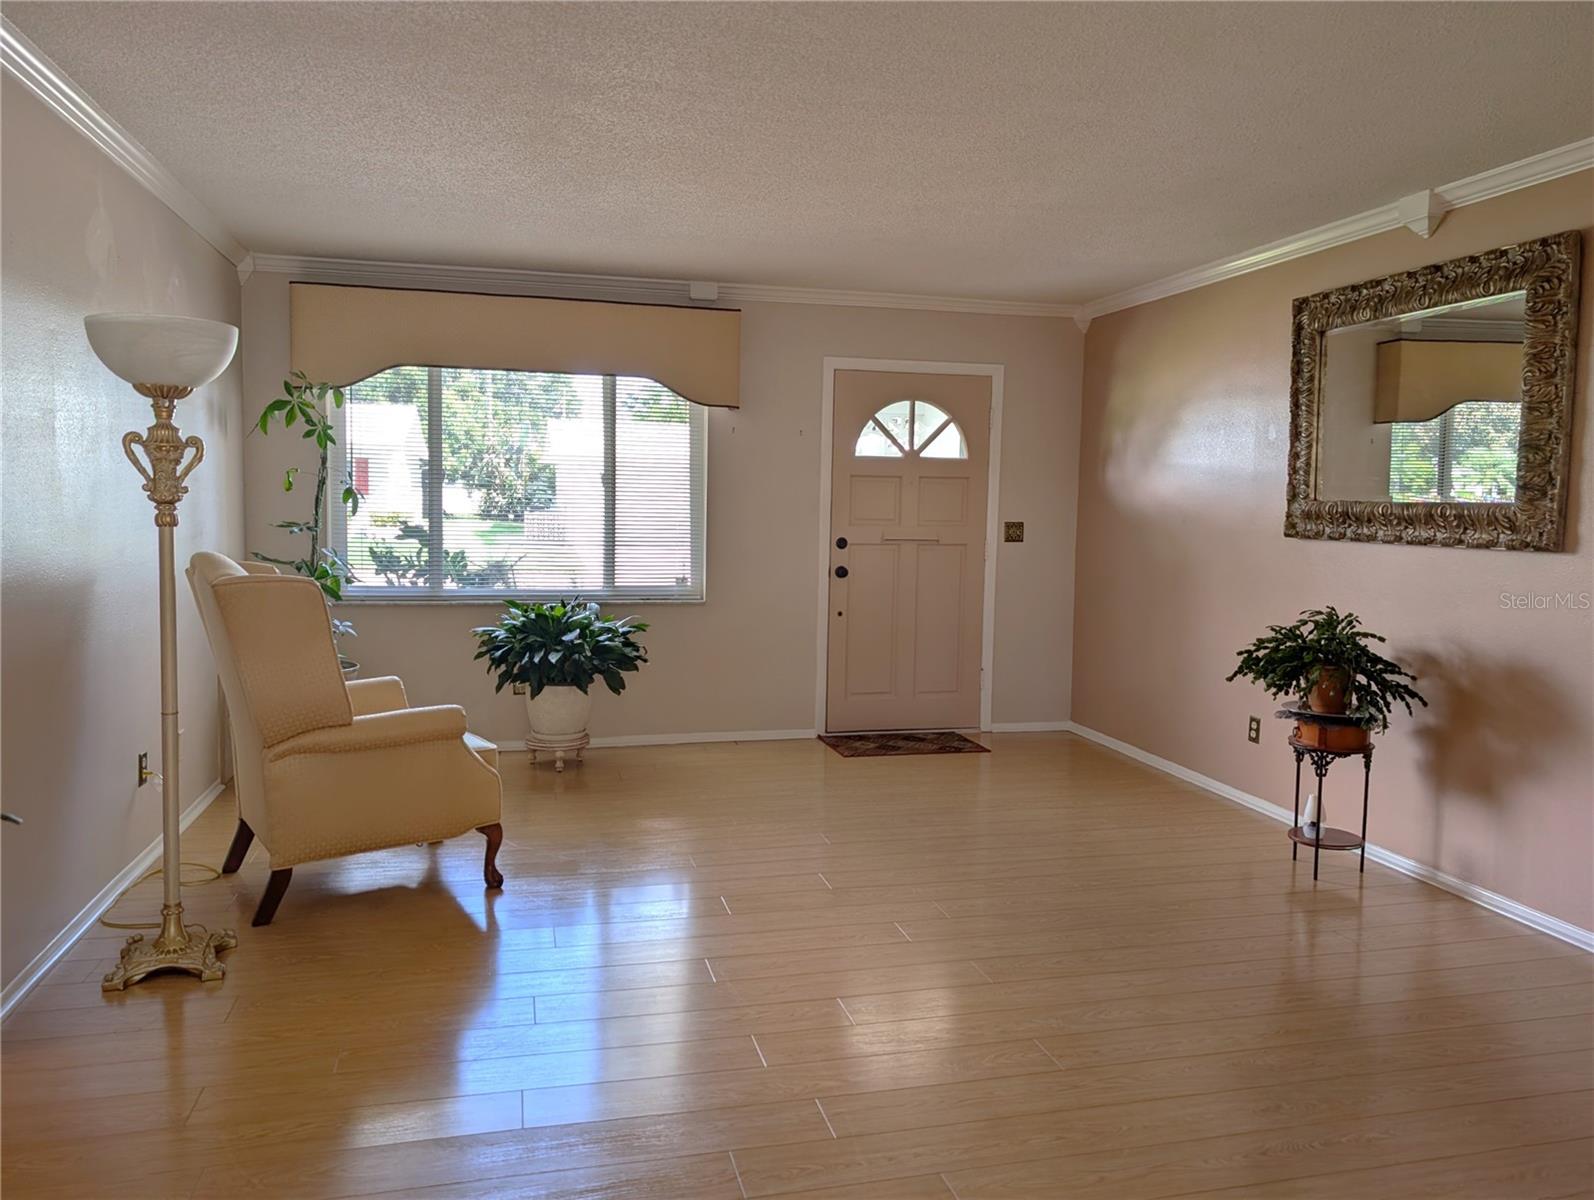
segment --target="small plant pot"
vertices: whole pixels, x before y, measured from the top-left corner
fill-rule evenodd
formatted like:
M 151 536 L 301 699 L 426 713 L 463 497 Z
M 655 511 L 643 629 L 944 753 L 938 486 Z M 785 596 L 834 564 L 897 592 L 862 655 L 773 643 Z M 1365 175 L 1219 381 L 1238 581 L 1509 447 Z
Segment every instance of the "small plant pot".
M 1350 672 L 1342 668 L 1325 668 L 1320 671 L 1316 680 L 1308 695 L 1308 705 L 1313 711 L 1326 714 L 1339 715 L 1346 713 L 1350 678 Z
M 589 723 L 592 701 L 591 694 L 572 686 L 546 686 L 535 698 L 528 695 L 526 702 L 527 713 L 533 735 L 545 739 L 573 738 L 584 733 Z
M 346 658 L 340 656 L 339 663 L 343 678 L 347 681 L 358 678 L 360 667 L 356 661 Z

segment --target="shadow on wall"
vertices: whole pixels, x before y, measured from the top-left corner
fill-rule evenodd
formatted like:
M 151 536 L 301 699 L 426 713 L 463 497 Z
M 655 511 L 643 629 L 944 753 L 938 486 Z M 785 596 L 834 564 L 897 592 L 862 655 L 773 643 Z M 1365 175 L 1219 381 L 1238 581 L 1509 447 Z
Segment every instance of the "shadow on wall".
M 1419 750 L 1421 775 L 1429 784 L 1432 834 L 1426 862 L 1441 864 L 1446 818 L 1457 807 L 1469 805 L 1482 810 L 1497 829 L 1511 798 L 1536 772 L 1535 764 L 1587 733 L 1566 694 L 1536 671 L 1510 659 L 1495 657 L 1455 644 L 1409 654 L 1407 664 L 1418 676 L 1417 687 L 1430 702 L 1427 710 L 1418 709 L 1418 723 L 1411 735 Z M 1461 861 L 1442 868 L 1466 878 L 1488 877 L 1488 867 L 1476 861 Z

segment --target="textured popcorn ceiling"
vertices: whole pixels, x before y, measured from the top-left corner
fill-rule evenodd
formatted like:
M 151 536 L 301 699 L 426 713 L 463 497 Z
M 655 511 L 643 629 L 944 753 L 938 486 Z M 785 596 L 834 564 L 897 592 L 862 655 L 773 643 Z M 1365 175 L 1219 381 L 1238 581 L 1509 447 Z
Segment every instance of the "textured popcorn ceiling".
M 1594 133 L 1594 7 L 1586 4 L 825 4 L 6 3 L 4 12 L 255 251 L 1038 300 L 1082 301 L 1247 249 Z

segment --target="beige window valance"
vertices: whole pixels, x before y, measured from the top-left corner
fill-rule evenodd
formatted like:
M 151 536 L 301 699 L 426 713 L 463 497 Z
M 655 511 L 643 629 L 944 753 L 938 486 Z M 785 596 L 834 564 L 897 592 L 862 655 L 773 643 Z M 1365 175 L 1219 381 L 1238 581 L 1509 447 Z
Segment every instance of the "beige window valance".
M 1433 419 L 1459 403 L 1478 400 L 1521 403 L 1522 395 L 1523 343 L 1506 343 L 1394 340 L 1377 345 L 1374 422 L 1423 422 Z
M 315 381 L 347 385 L 399 364 L 637 376 L 653 379 L 698 405 L 739 407 L 740 312 L 733 310 L 306 283 L 291 284 L 291 366 Z

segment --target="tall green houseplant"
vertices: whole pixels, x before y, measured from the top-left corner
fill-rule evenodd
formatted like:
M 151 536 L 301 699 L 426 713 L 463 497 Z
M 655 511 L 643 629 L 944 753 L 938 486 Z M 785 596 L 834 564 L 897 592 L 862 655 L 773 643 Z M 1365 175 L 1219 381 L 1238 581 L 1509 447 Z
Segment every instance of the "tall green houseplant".
M 324 383 L 313 383 L 301 372 L 296 371 L 283 382 L 284 395 L 266 404 L 255 424 L 261 434 L 267 434 L 279 420 L 284 431 L 299 426 L 302 438 L 316 443 L 317 459 L 314 495 L 309 519 L 276 522 L 274 527 L 308 539 L 307 553 L 295 559 L 276 558 L 257 552 L 253 556 L 258 560 L 290 569 L 317 582 L 330 601 L 342 600 L 344 584 L 352 578 L 346 559 L 324 543 L 330 505 L 329 490 L 329 449 L 336 444 L 333 410 L 343 407 L 344 389 Z M 358 512 L 360 497 L 351 480 L 344 480 L 341 490 L 341 502 L 351 515 Z M 285 493 L 294 492 L 300 467 L 286 468 L 281 484 Z M 351 623 L 334 619 L 333 628 L 340 635 L 354 633 Z

